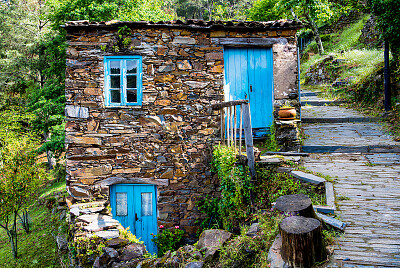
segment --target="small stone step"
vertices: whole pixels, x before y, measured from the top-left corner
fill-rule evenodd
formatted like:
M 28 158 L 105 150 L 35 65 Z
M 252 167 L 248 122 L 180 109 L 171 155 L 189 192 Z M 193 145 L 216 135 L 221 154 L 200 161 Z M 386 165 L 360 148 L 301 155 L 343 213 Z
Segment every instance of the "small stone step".
M 314 184 L 318 185 L 318 184 L 326 182 L 327 181 L 323 178 L 316 176 L 312 174 L 310 174 L 300 171 L 291 171 L 291 175 L 299 179 L 300 180 Z
M 321 93 L 320 91 L 318 92 L 301 92 L 301 97 L 315 96 L 319 96 L 317 95 Z
M 302 151 L 308 153 L 400 153 L 400 145 L 376 145 L 372 146 L 302 146 Z
M 333 207 L 325 206 L 321 206 L 313 205 L 315 211 L 318 212 L 328 214 L 333 214 L 335 213 L 335 209 Z
M 354 117 L 334 118 L 328 118 L 306 117 L 302 117 L 302 120 L 301 118 L 302 123 L 352 123 L 371 122 L 378 122 L 382 119 L 379 117 Z
M 328 207 L 335 207 L 335 199 L 333 185 L 331 182 L 325 182 L 325 189 L 326 199 L 326 203 Z
M 304 106 L 308 105 L 311 106 L 318 106 L 335 105 L 339 105 L 347 102 L 343 101 L 339 101 L 321 100 L 303 100 L 302 102 L 301 100 L 301 105 Z

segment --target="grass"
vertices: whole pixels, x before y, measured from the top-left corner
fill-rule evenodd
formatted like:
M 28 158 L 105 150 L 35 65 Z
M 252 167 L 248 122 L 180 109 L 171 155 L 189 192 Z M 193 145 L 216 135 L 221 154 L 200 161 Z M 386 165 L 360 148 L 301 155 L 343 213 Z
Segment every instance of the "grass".
M 60 257 L 58 253 L 56 244 L 52 236 L 52 229 L 54 225 L 51 213 L 45 206 L 36 203 L 30 210 L 29 215 L 32 221 L 31 230 L 30 234 L 26 234 L 21 225 L 18 226 L 18 257 L 15 261 L 12 256 L 11 247 L 5 230 L 0 229 L 0 267 L 5 268 L 16 268 L 39 267 L 44 268 L 63 267 L 60 263 Z M 65 191 L 65 182 L 58 182 L 44 189 L 42 196 L 47 196 L 55 192 Z

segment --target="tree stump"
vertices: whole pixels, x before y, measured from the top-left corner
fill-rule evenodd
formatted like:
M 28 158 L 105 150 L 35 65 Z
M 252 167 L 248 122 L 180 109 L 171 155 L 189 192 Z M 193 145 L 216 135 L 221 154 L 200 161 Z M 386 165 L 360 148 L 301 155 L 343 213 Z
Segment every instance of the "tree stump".
M 282 212 L 293 213 L 292 217 L 293 216 L 300 216 L 313 218 L 317 218 L 314 210 L 312 204 L 311 199 L 307 196 L 303 194 L 296 194 L 292 195 L 287 195 L 279 197 L 276 202 L 275 208 L 280 211 Z
M 282 242 L 281 255 L 283 260 L 291 267 L 306 268 L 310 268 L 315 263 L 325 261 L 327 257 L 326 248 L 322 238 L 321 229 L 321 224 L 319 220 L 312 218 L 308 218 L 300 216 L 292 216 L 284 219 L 279 225 Z

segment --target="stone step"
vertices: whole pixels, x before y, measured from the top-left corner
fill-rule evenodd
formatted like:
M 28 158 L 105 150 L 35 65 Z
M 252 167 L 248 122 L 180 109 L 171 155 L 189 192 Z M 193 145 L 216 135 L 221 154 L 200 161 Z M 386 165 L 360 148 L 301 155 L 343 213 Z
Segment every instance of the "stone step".
M 301 92 L 301 97 L 302 97 L 317 96 L 319 96 L 317 95 L 321 93 L 320 91 L 318 92 Z
M 302 146 L 302 152 L 311 153 L 400 153 L 400 145 L 371 145 L 367 146 Z
M 324 178 L 319 177 L 312 174 L 307 173 L 300 171 L 291 171 L 290 174 L 291 175 L 298 179 L 302 181 L 307 182 L 318 185 L 318 184 L 323 183 L 326 181 Z
M 355 117 L 335 118 L 328 118 L 308 117 L 302 117 L 301 119 L 302 123 L 352 123 L 371 122 L 377 122 L 381 121 L 381 117 Z
M 334 105 L 338 105 L 346 103 L 345 101 L 340 101 L 322 100 L 302 100 L 301 103 L 302 106 L 307 106 L 305 105 L 314 106 L 321 106 Z

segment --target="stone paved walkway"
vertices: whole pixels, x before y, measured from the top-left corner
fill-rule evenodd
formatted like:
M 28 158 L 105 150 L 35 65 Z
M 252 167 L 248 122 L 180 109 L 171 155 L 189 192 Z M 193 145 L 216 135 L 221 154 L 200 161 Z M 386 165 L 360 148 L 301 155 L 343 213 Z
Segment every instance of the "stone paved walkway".
M 355 111 L 335 106 L 305 106 L 302 112 L 302 118 L 307 122 L 316 122 L 315 118 L 331 117 L 330 123 L 303 123 L 304 132 L 307 137 L 304 143 L 304 150 L 311 153 L 309 157 L 303 159 L 304 166 L 310 170 L 331 176 L 335 182 L 335 192 L 338 211 L 337 212 L 341 219 L 348 224 L 343 235 L 338 241 L 333 258 L 328 267 L 400 267 L 400 143 L 393 141 L 391 136 L 385 133 L 380 125 L 365 119 L 361 124 L 359 118 L 366 118 Z M 310 99 L 320 101 L 314 94 L 307 92 L 303 100 Z M 339 119 L 344 117 L 349 118 L 347 124 Z

